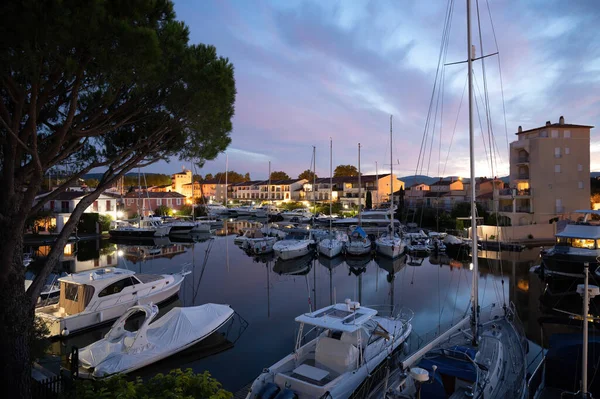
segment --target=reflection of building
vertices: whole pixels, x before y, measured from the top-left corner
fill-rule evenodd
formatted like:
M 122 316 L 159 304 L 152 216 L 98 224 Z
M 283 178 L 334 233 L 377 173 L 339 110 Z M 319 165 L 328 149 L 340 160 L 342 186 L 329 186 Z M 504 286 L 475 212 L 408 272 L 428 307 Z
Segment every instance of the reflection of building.
M 498 191 L 500 212 L 511 219 L 512 225 L 547 224 L 552 218 L 582 209 L 588 209 L 590 205 L 590 130 L 593 126 L 566 124 L 562 115 L 557 123 L 552 124 L 548 121 L 545 126 L 523 131 L 520 125 L 517 134 L 518 139 L 510 144 L 510 188 Z
M 171 244 L 173 245 L 161 246 L 121 246 L 120 248 L 123 252 L 123 257 L 134 264 L 140 261 L 159 258 L 166 258 L 171 259 L 177 255 L 184 253 L 189 245 L 179 244 Z
M 63 249 L 63 253 L 60 257 L 59 262 L 64 272 L 73 273 L 99 268 L 108 267 L 113 267 L 118 265 L 116 247 L 113 243 L 106 246 L 106 241 L 94 240 L 88 241 L 68 242 Z M 35 258 L 42 258 L 48 256 L 52 248 L 52 245 L 42 245 L 34 248 L 33 253 Z

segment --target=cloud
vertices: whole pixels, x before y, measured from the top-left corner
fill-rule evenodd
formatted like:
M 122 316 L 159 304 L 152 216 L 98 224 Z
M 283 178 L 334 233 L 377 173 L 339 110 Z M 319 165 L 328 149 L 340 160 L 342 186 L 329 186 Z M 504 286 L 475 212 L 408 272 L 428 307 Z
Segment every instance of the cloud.
M 389 167 L 389 114 L 394 114 L 394 168 L 403 174 L 421 170 L 433 175 L 443 169 L 447 175 L 466 175 L 468 171 L 468 131 L 466 117 L 466 97 L 462 100 L 467 68 L 463 64 L 444 68 L 443 101 L 433 103 L 424 149 L 422 145 L 436 73 L 446 6 L 443 2 L 346 1 L 209 1 L 175 0 L 176 12 L 190 27 L 192 41 L 214 44 L 220 54 L 229 58 L 235 65 L 238 92 L 230 153 L 230 167 L 258 178 L 266 177 L 266 162 L 271 159 L 274 170 L 284 170 L 293 176 L 310 166 L 313 145 L 317 146 L 317 173 L 323 177 L 329 173 L 329 137 L 333 138 L 334 164 L 357 164 L 357 143 L 362 143 L 363 169 L 373 171 L 376 161 L 381 174 Z M 477 110 L 475 120 L 477 173 L 483 175 L 504 175 L 508 173 L 507 141 L 512 141 L 518 126 L 533 128 L 564 115 L 567 122 L 597 125 L 600 119 L 600 48 L 596 26 L 600 11 L 600 4 L 594 1 L 577 1 L 565 8 L 564 2 L 539 0 L 532 2 L 493 2 L 489 4 L 494 23 L 492 31 L 487 5 L 480 4 L 483 49 L 474 31 L 474 41 L 478 55 L 496 52 L 496 40 L 501 55 L 485 59 L 490 120 L 499 159 L 491 163 L 485 111 L 481 62 L 475 64 Z M 465 9 L 461 1 L 454 6 L 446 63 L 465 59 Z M 223 154 L 215 160 L 207 162 L 203 174 L 224 171 L 224 158 Z M 600 154 L 592 152 L 592 165 L 600 164 Z M 594 131 L 591 142 L 600 138 Z

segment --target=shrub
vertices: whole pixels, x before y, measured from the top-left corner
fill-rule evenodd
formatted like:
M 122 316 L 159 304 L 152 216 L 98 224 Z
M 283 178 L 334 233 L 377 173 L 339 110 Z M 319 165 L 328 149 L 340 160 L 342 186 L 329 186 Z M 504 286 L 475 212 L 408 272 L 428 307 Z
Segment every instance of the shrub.
M 159 205 L 154 211 L 154 215 L 157 216 L 171 216 L 173 213 L 172 209 L 167 206 L 163 205 Z
M 184 371 L 175 368 L 165 375 L 159 374 L 144 382 L 139 376 L 135 381 L 127 381 L 126 377 L 121 375 L 98 381 L 82 380 L 76 381 L 75 393 L 70 397 L 80 399 L 117 398 L 161 398 L 180 399 L 195 398 L 226 399 L 234 397 L 231 393 L 222 389 L 221 384 L 207 372 L 196 374 L 190 369 Z
M 102 232 L 110 230 L 110 226 L 111 222 L 114 219 L 109 215 L 99 215 L 98 222 L 100 225 L 100 231 Z
M 489 238 L 489 240 L 495 240 L 496 238 L 496 236 L 494 235 L 490 235 Z
M 528 237 L 529 239 L 533 239 L 535 237 L 531 234 L 529 234 Z

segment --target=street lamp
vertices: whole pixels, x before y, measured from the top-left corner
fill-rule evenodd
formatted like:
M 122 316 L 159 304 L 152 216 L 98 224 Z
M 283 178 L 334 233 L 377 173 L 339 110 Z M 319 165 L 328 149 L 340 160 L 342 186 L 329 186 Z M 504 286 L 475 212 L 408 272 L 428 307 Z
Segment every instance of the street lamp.
M 116 214 L 117 218 L 120 219 L 124 216 L 124 213 L 121 211 L 117 211 Z

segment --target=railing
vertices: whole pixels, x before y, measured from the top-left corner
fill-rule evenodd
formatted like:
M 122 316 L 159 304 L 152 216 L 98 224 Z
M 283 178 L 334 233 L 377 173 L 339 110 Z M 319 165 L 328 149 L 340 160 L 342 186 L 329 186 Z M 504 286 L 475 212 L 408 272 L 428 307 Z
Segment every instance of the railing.
M 518 189 L 514 191 L 515 196 L 527 196 L 531 195 L 531 188 L 526 188 L 528 189 Z M 499 195 L 504 196 L 511 196 L 513 195 L 513 190 L 515 190 L 511 188 L 508 188 L 504 189 L 500 189 L 499 191 Z
M 517 163 L 528 163 L 529 161 L 529 157 L 527 156 L 523 157 L 518 157 L 517 159 Z
M 522 174 L 518 174 L 517 177 L 519 179 L 529 179 L 529 173 L 526 173 Z
M 514 212 L 519 213 L 531 213 L 530 207 L 526 206 L 516 206 L 514 210 Z M 499 211 L 502 212 L 513 212 L 513 208 L 512 205 L 508 205 L 510 206 L 503 206 L 499 207 Z

